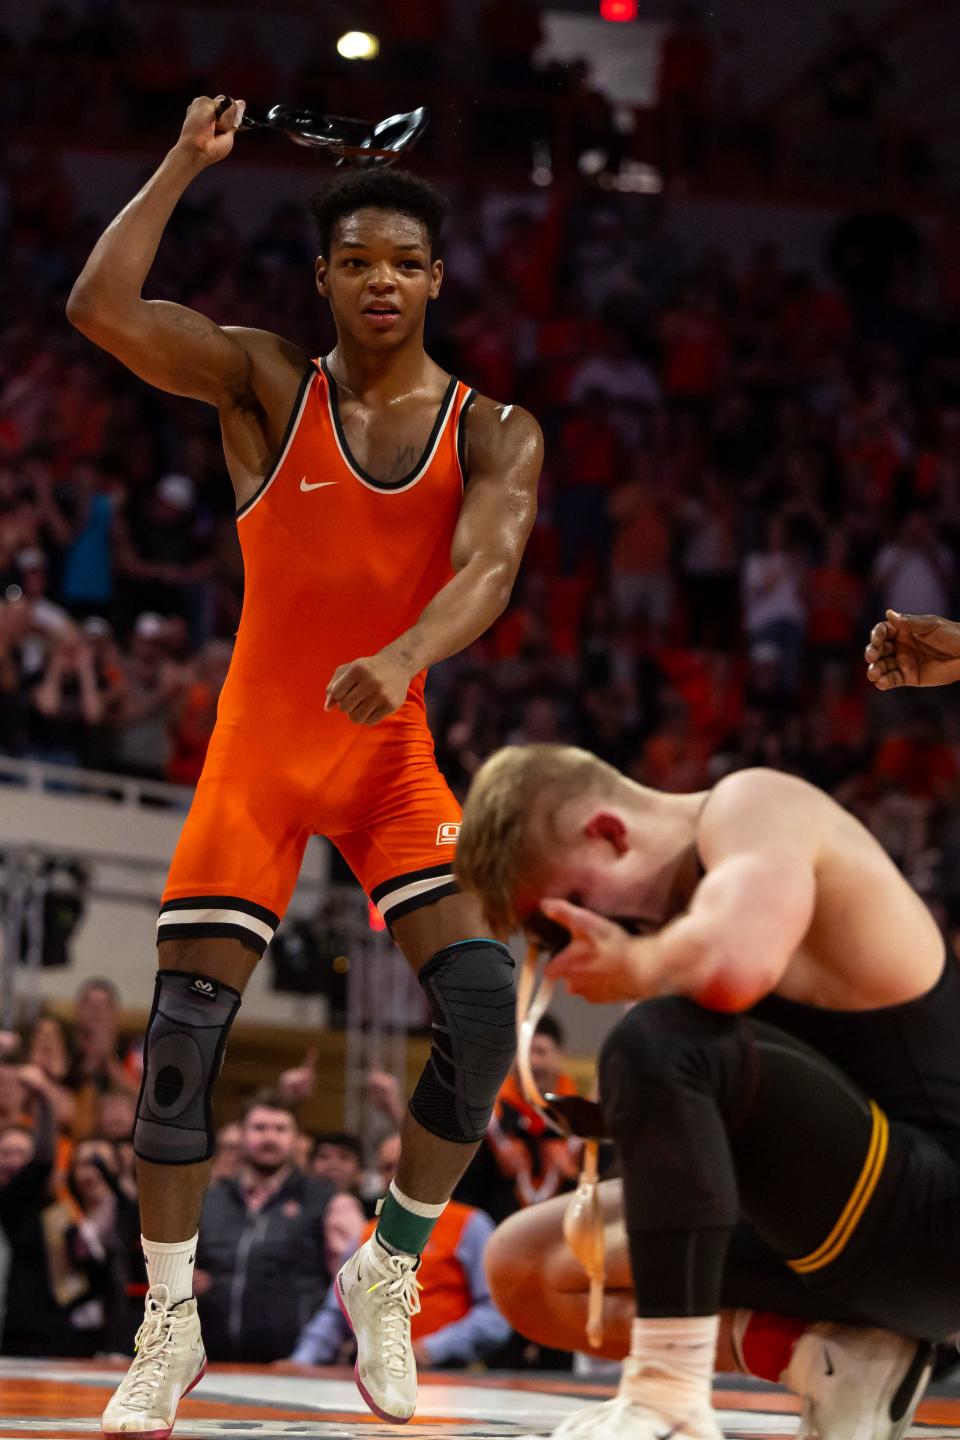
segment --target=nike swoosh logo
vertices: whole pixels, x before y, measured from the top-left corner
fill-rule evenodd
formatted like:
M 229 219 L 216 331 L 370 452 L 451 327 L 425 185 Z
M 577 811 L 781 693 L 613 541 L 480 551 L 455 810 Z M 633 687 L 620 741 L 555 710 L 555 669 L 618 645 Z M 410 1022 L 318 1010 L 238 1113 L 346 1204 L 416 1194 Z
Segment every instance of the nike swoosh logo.
M 833 1376 L 835 1372 L 835 1368 L 830 1357 L 829 1351 L 824 1346 L 823 1355 L 826 1376 Z
M 324 482 L 308 483 L 305 476 L 301 478 L 300 487 L 301 491 L 306 492 L 312 491 L 319 488 L 322 488 L 339 483 L 334 481 Z

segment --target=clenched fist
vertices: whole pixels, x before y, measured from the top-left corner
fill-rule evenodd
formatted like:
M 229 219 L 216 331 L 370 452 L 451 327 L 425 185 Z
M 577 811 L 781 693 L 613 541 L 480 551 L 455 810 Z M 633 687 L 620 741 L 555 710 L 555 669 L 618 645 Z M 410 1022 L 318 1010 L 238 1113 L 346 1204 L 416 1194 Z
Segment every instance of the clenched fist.
M 225 158 L 232 150 L 236 131 L 241 122 L 246 102 L 221 95 L 215 98 L 204 96 L 195 98 L 189 106 L 177 146 L 205 165 L 211 165 Z M 218 116 L 217 111 L 225 101 L 229 101 Z
M 412 676 L 408 667 L 383 652 L 373 656 L 360 658 L 337 668 L 327 687 L 324 710 L 338 709 L 356 724 L 374 725 L 399 709 L 405 700 Z

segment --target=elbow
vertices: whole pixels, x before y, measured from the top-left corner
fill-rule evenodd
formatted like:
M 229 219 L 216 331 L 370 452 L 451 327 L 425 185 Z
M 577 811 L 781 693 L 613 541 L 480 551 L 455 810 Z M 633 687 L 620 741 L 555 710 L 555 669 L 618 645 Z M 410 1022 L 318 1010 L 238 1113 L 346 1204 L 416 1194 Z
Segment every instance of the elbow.
M 67 300 L 66 309 L 66 318 L 73 327 L 84 334 L 89 322 L 92 308 L 88 297 L 80 287 L 79 283 L 74 285 Z
M 494 619 L 498 618 L 506 611 L 512 592 L 512 587 L 509 583 L 505 583 L 495 591 L 495 610 Z
M 102 315 L 103 307 L 97 301 L 89 287 L 78 280 L 73 286 L 66 304 L 66 317 L 70 324 L 81 333 L 89 336 L 97 327 L 98 318 Z
M 509 567 L 505 563 L 492 568 L 489 577 L 489 582 L 494 604 L 496 608 L 495 614 L 498 618 L 505 610 L 508 604 L 512 593 L 514 576 Z
M 750 1009 L 775 989 L 781 978 L 785 967 L 765 960 L 753 959 L 727 953 L 712 955 L 703 967 L 695 985 L 692 998 L 706 1008 L 722 1013 L 741 1013 Z

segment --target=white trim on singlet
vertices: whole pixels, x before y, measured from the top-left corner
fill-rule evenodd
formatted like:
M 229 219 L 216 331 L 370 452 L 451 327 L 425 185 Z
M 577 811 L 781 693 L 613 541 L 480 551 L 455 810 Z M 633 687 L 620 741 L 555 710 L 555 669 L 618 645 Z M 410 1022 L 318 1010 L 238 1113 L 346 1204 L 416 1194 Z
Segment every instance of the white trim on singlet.
M 213 908 L 179 909 L 162 910 L 156 925 L 161 939 L 163 927 L 169 925 L 211 924 L 228 924 L 238 926 L 248 930 L 255 934 L 267 944 L 271 942 L 274 932 L 274 928 L 242 910 Z
M 286 459 L 297 432 L 316 377 L 316 371 L 312 366 L 302 381 L 303 390 L 299 405 L 288 423 L 288 432 L 281 454 L 255 494 L 237 510 L 235 518 L 237 523 L 246 518 L 265 496 L 277 477 Z
M 464 467 L 465 441 L 465 426 L 467 415 L 471 406 L 477 398 L 477 392 L 475 388 L 470 388 L 465 393 L 457 419 L 456 440 L 455 447 L 458 469 L 461 480 L 461 488 L 465 489 L 468 478 Z
M 376 907 L 383 919 L 387 920 L 390 913 L 396 906 L 408 900 L 429 892 L 440 887 L 449 885 L 454 878 L 452 871 L 441 875 L 430 877 L 416 881 L 389 892 L 381 898 Z

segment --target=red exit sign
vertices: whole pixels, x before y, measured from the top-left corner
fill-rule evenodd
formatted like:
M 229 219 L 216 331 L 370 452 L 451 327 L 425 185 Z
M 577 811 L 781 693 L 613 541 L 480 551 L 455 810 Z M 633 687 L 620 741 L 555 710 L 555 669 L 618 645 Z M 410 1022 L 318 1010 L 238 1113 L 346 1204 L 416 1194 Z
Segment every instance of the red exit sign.
M 600 0 L 600 14 L 602 19 L 609 22 L 621 23 L 634 21 L 637 17 L 637 0 Z

